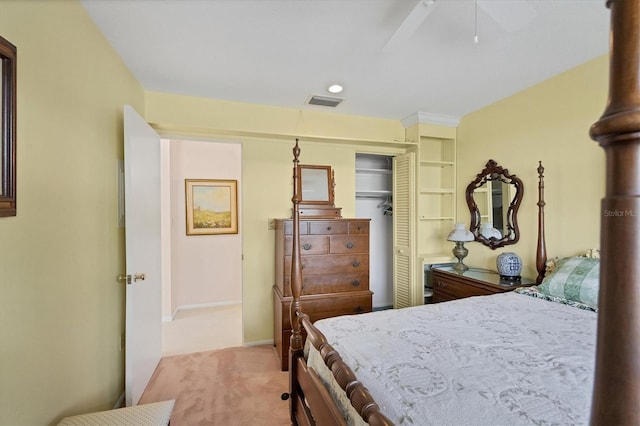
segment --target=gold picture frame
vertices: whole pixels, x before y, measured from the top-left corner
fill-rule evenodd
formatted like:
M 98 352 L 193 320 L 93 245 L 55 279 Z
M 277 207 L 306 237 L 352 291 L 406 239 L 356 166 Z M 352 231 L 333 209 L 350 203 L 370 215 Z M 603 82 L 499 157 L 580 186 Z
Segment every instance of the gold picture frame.
M 186 235 L 205 235 L 238 234 L 237 205 L 237 180 L 198 179 L 185 179 L 186 211 Z

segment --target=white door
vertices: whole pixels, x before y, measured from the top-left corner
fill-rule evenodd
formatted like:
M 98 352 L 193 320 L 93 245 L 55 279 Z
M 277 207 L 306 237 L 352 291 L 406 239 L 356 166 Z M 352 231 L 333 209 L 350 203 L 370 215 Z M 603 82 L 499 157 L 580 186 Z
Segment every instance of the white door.
M 125 174 L 126 272 L 131 278 L 131 284 L 126 284 L 125 392 L 126 406 L 132 406 L 137 404 L 162 355 L 161 231 L 160 138 L 152 128 L 129 106 L 124 107 L 124 164 Z
M 393 285 L 393 304 L 395 309 L 417 305 L 419 299 L 423 293 L 417 284 L 415 277 L 416 241 L 414 224 L 415 218 L 415 153 L 409 153 L 396 156 L 393 160 L 393 268 L 394 272 Z

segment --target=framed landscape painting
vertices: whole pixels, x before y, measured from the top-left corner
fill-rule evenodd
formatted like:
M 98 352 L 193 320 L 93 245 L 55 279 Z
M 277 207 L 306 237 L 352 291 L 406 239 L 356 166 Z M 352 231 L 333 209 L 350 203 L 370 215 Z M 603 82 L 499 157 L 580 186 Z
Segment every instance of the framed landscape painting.
M 185 179 L 186 199 L 186 235 L 238 234 L 237 209 L 237 180 Z

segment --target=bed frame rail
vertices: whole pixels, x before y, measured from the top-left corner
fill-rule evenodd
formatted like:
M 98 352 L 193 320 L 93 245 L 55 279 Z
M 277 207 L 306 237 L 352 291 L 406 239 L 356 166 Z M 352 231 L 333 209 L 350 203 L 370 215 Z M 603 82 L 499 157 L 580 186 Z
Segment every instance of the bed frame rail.
M 303 424 L 312 425 L 316 424 L 323 425 L 346 425 L 342 415 L 332 400 L 330 395 L 319 377 L 313 369 L 308 368 L 303 358 L 297 357 L 295 361 L 296 365 L 295 372 L 298 379 L 301 394 L 295 395 L 293 402 L 295 402 L 298 424 Z M 313 413 L 310 408 L 313 407 Z
M 368 424 L 376 426 L 383 426 L 394 425 L 391 421 L 380 412 L 379 408 L 368 391 L 356 377 L 352 370 L 343 360 L 340 355 L 328 342 L 326 338 L 313 324 L 306 314 L 299 314 L 299 318 L 302 325 L 307 333 L 307 339 L 319 352 L 325 364 L 332 372 L 334 377 L 339 385 L 346 393 L 352 405 L 358 413 Z

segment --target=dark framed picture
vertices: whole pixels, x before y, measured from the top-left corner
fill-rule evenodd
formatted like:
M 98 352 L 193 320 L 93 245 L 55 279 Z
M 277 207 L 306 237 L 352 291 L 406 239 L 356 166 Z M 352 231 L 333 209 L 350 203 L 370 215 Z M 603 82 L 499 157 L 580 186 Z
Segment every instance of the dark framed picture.
M 17 48 L 0 35 L 0 59 L 1 63 L 0 72 L 0 122 L 1 126 L 0 133 L 0 217 L 16 216 L 16 104 Z

